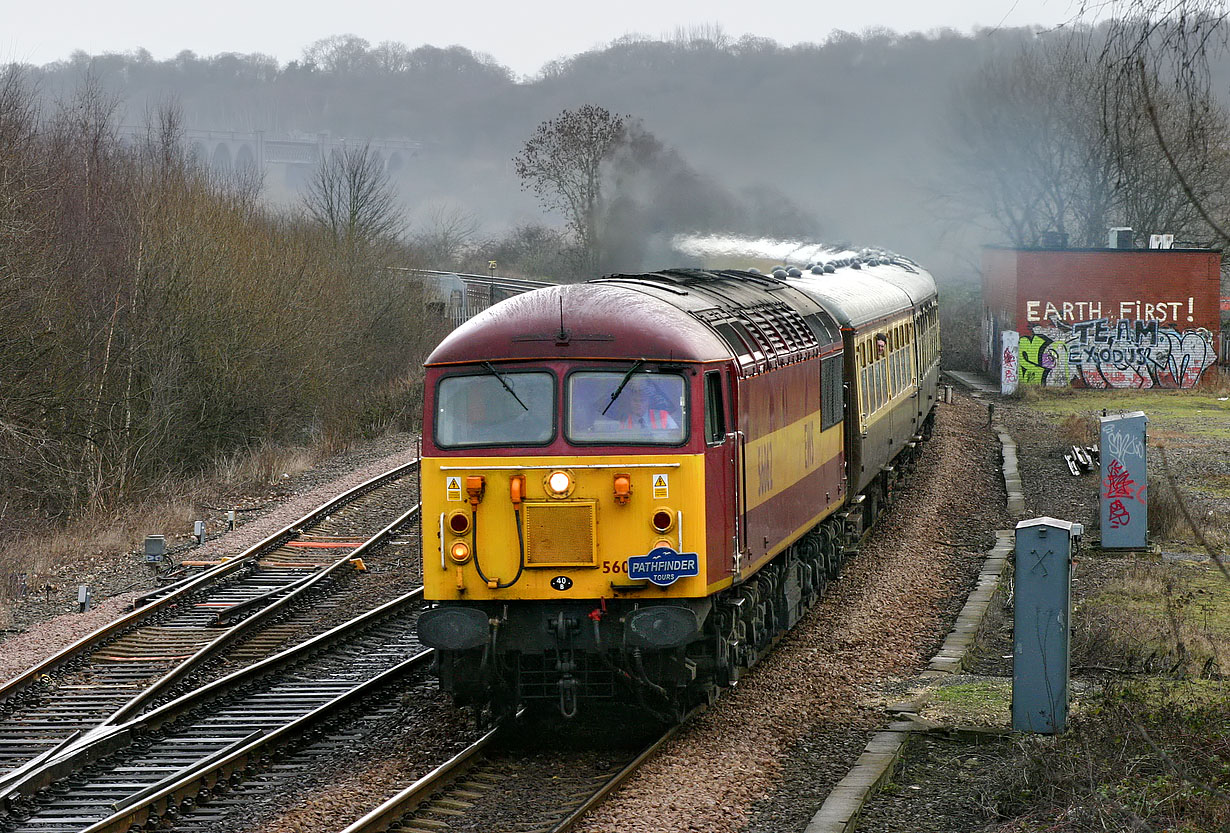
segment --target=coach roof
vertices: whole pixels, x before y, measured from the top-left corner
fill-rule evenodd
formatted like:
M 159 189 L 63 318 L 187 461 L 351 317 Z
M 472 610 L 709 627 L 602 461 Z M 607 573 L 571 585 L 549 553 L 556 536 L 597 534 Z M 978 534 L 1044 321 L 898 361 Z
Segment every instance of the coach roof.
M 799 277 L 788 279 L 791 285 L 803 291 L 830 312 L 842 327 L 858 328 L 883 317 L 915 308 L 928 298 L 934 298 L 936 293 L 934 282 L 930 275 L 921 270 L 908 270 L 898 265 L 863 266 L 857 269 L 847 266 L 832 272 L 813 274 L 805 272 Z

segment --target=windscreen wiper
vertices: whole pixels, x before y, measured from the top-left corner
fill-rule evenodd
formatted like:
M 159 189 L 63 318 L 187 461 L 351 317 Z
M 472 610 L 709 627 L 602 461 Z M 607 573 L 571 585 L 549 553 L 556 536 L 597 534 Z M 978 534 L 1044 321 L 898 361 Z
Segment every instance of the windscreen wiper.
M 626 386 L 635 372 L 646 363 L 644 359 L 638 359 L 623 377 L 620 383 L 611 396 L 607 406 L 600 414 L 604 416 Z
M 506 391 L 528 412 L 528 408 L 525 404 L 515 392 L 507 383 L 503 377 L 490 362 L 483 362 L 482 366 L 488 370 L 493 375 L 494 375 Z

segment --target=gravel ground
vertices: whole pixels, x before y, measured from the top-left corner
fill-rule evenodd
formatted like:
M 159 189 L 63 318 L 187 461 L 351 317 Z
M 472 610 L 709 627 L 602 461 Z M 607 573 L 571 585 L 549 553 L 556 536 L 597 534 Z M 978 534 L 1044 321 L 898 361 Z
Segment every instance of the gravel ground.
M 1011 766 L 1017 750 L 1013 739 L 989 735 L 981 738 L 968 733 L 949 737 L 924 735 L 911 737 L 904 760 L 891 780 L 866 807 L 857 827 L 858 833 L 968 833 L 985 829 L 994 812 L 994 798 L 1004 781 L 1005 767 Z
M 72 593 L 65 589 L 48 598 L 29 598 L 15 608 L 14 623 L 25 632 L 8 632 L 0 647 L 0 680 L 6 680 L 120 616 L 135 597 L 156 585 L 148 567 L 131 554 L 118 557 L 108 570 L 108 582 L 92 585 L 96 600 L 88 613 L 64 613 L 76 609 L 76 579 L 68 581 Z M 190 551 L 191 559 L 212 559 L 241 552 L 340 493 L 417 456 L 413 437 L 403 434 L 382 439 L 331 458 L 281 484 L 276 493 L 252 496 L 266 507 L 248 518 L 240 527 Z M 121 588 L 125 591 L 104 599 L 108 586 Z
M 846 773 L 872 732 L 886 721 L 882 708 L 938 647 L 978 569 L 978 551 L 991 543 L 991 531 L 1004 525 L 1002 482 L 997 469 L 998 445 L 985 426 L 985 410 L 962 396 L 955 405 L 941 407 L 938 427 L 907 493 L 883 520 L 858 558 L 847 564 L 821 604 L 792 631 L 763 662 L 628 781 L 625 786 L 578 827 L 583 831 L 796 831 L 802 829 L 834 783 Z

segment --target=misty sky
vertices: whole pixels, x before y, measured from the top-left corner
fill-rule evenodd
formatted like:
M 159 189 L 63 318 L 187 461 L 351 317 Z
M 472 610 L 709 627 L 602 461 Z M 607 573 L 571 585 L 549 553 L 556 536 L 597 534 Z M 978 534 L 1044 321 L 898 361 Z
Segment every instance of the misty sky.
M 166 59 L 187 48 L 203 56 L 226 52 L 270 54 L 283 63 L 300 57 L 304 46 L 329 35 L 352 33 L 373 42 L 400 41 L 412 47 L 425 43 L 441 46 L 456 44 L 491 55 L 520 75 L 535 74 L 546 61 L 596 48 L 627 33 L 669 38 L 678 27 L 718 24 L 728 36 L 760 35 L 785 43 L 823 41 L 834 28 L 858 33 L 870 26 L 885 26 L 904 33 L 948 26 L 967 33 L 974 27 L 1052 26 L 1071 21 L 1079 9 L 1079 0 L 817 0 L 670 0 L 624 0 L 613 4 L 558 0 L 487 0 L 483 2 L 439 2 L 435 0 L 332 0 L 207 0 L 188 4 L 163 0 L 64 0 L 47 4 L 25 0 L 0 0 L 0 63 L 14 61 L 39 65 L 66 58 L 78 48 L 90 54 L 148 49 L 156 59 Z

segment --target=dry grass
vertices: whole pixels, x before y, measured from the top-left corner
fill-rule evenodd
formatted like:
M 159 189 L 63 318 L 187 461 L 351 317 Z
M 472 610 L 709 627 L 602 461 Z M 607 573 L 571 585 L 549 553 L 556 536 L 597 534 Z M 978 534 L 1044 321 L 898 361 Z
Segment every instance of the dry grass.
M 1160 486 L 1149 489 L 1148 504 L 1148 531 L 1151 539 L 1160 540 L 1191 539 L 1191 531 L 1184 518 L 1174 491 L 1167 483 L 1163 482 Z
M 334 448 L 309 449 L 301 446 L 285 446 L 269 442 L 263 442 L 256 446 L 221 455 L 213 466 L 211 473 L 202 484 L 207 487 L 213 485 L 234 489 L 242 489 L 269 485 L 311 468 L 321 456 L 336 452 Z
M 1062 419 L 1059 428 L 1059 437 L 1068 445 L 1076 445 L 1085 446 L 1094 444 L 1098 441 L 1099 431 L 1099 424 L 1097 419 L 1091 415 L 1069 414 Z
M 1137 562 L 1132 562 L 1120 576 L 1108 582 L 1102 591 L 1082 605 L 1074 619 L 1074 665 L 1088 664 L 1195 677 L 1218 677 L 1230 670 L 1230 586 L 1207 565 Z
M 114 513 L 88 513 L 64 525 L 28 531 L 0 543 L 0 629 L 12 626 L 12 604 L 20 598 L 59 591 L 65 584 L 75 583 L 82 577 L 100 573 L 129 553 L 138 549 L 146 535 L 190 531 L 195 515 L 192 499 L 188 494 L 175 494 L 143 501 Z
M 217 494 L 262 488 L 311 468 L 322 452 L 302 447 L 263 443 L 255 447 L 220 456 L 201 477 L 166 481 L 154 496 L 106 510 L 87 511 L 66 523 L 31 528 L 0 538 L 0 628 L 12 627 L 12 603 L 24 597 L 47 593 L 114 569 L 130 554 L 139 550 L 145 537 L 151 534 L 182 535 L 191 533 L 193 521 L 201 517 L 200 506 L 214 502 Z
M 1226 709 L 1229 692 L 1224 682 L 1145 679 L 1109 683 L 1071 720 L 1068 732 L 1059 737 L 1021 736 L 1017 741 L 1023 754 L 1019 762 L 1005 769 L 1006 785 L 995 810 L 1009 821 L 987 828 L 998 833 L 1022 833 L 1045 830 L 1060 833 L 1084 833 L 1088 831 L 1168 830 L 1180 833 L 1221 830 L 1230 828 L 1230 769 L 1224 764 L 1230 757 L 1230 710 Z

